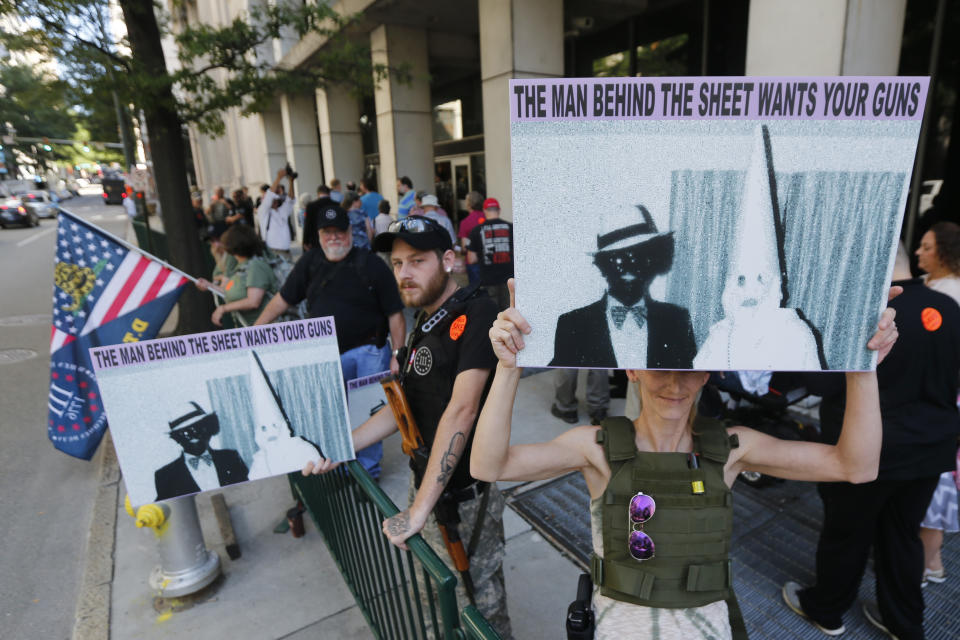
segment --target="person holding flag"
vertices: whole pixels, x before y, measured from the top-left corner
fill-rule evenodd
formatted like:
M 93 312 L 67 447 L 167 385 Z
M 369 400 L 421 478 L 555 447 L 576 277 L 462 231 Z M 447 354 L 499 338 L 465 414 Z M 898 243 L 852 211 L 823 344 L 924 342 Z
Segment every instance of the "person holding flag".
M 62 210 L 58 223 L 52 306 L 50 388 L 48 396 L 48 436 L 56 448 L 77 458 L 91 459 L 108 425 L 88 352 L 91 347 L 151 339 L 155 337 L 191 277 L 70 213 Z

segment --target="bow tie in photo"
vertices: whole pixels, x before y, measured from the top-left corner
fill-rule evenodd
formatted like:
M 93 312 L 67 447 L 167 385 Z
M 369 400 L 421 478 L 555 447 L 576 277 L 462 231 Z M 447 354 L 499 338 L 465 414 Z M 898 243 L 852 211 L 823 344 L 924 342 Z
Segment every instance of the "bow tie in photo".
M 612 318 L 617 329 L 622 329 L 628 313 L 632 315 L 638 327 L 642 328 L 645 322 L 646 310 L 640 306 L 627 307 L 618 305 L 613 305 L 610 310 Z
M 199 456 L 188 456 L 187 461 L 191 466 L 192 469 L 196 470 L 198 467 L 201 460 L 208 466 L 212 466 L 213 463 L 211 454 L 208 453 L 204 453 Z

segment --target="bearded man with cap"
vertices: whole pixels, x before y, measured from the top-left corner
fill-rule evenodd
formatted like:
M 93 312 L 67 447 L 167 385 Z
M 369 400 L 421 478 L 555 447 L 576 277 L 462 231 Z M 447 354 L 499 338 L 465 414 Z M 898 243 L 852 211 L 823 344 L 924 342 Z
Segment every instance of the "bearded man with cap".
M 471 594 L 478 608 L 504 639 L 512 636 L 507 612 L 502 565 L 504 538 L 502 519 L 504 500 L 495 484 L 477 482 L 468 471 L 475 424 L 489 389 L 496 360 L 487 335 L 497 315 L 496 304 L 475 284 L 462 290 L 450 275 L 456 258 L 448 232 L 433 220 L 417 215 L 392 223 L 386 232 L 375 237 L 374 250 L 390 253 L 394 274 L 405 304 L 420 309 L 416 326 L 402 350 L 400 381 L 429 455 L 426 463 L 413 464 L 409 508 L 383 522 L 383 532 L 393 544 L 406 549 L 405 540 L 418 532 L 441 556 L 451 561 L 433 514 L 438 513 L 449 523 L 448 513 L 460 522 L 455 526 L 469 557 L 472 594 L 468 592 L 464 580 L 457 580 L 458 601 L 467 602 Z M 353 432 L 354 447 L 359 448 L 381 441 L 398 430 L 391 408 L 384 407 Z M 337 465 L 322 458 L 304 468 L 304 473 L 325 473 Z
M 209 447 L 210 439 L 220 431 L 219 419 L 215 412 L 208 413 L 196 402 L 189 402 L 185 412 L 180 412 L 169 421 L 169 436 L 184 450 L 180 456 L 155 472 L 156 501 L 163 500 L 213 489 L 231 484 L 248 481 L 248 468 L 236 450 L 230 449 L 213 449 Z
M 659 232 L 648 210 L 643 205 L 636 205 L 639 221 L 632 212 L 628 224 L 597 235 L 597 250 L 593 255 L 594 262 L 607 282 L 607 290 L 597 302 L 561 315 L 556 326 L 554 356 L 549 366 L 600 368 L 623 368 L 628 364 L 636 366 L 645 362 L 648 369 L 690 369 L 697 350 L 688 310 L 676 305 L 652 300 L 648 289 L 656 276 L 667 273 L 672 266 L 674 247 L 673 232 Z
M 270 323 L 291 307 L 306 299 L 309 318 L 334 316 L 344 381 L 382 372 L 388 368 L 395 372 L 400 368 L 387 343 L 388 334 L 394 347 L 402 345 L 407 327 L 402 312 L 403 306 L 390 270 L 379 257 L 365 249 L 354 247 L 348 214 L 340 205 L 332 205 L 319 212 L 317 220 L 319 246 L 308 251 L 298 260 L 278 293 L 270 302 L 256 321 L 256 325 Z M 368 449 L 357 450 L 357 459 L 374 478 L 379 478 L 382 447 L 379 441 Z

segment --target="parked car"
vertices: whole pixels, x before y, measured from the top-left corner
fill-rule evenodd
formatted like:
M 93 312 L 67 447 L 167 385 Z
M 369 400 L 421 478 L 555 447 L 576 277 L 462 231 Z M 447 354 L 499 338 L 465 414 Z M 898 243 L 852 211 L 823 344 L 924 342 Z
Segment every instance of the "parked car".
M 14 194 L 23 202 L 27 209 L 32 211 L 37 218 L 55 218 L 59 213 L 59 206 L 57 203 L 57 198 L 47 191 L 43 190 L 33 190 Z
M 9 225 L 17 225 L 29 227 L 34 226 L 38 226 L 40 222 L 36 214 L 25 206 L 18 197 L 9 197 L 0 200 L 0 227 L 5 228 Z

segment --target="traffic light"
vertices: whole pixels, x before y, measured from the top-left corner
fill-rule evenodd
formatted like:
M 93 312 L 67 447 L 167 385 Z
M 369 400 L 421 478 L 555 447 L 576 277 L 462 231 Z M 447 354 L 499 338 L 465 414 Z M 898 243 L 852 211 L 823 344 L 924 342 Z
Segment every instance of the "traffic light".
M 44 150 L 50 152 L 48 151 L 52 151 L 52 146 L 48 144 L 44 144 L 43 147 Z

